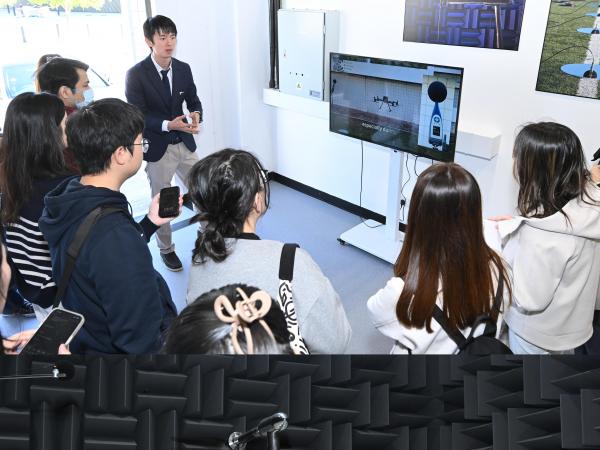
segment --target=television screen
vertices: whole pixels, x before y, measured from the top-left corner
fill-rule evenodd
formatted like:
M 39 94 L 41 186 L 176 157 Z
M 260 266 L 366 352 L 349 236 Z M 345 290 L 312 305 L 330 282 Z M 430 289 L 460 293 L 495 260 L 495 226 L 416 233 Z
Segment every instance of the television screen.
M 441 161 L 454 161 L 457 128 L 463 72 L 462 68 L 410 62 L 405 62 L 335 53 L 331 53 L 330 100 L 330 131 L 365 141 Z

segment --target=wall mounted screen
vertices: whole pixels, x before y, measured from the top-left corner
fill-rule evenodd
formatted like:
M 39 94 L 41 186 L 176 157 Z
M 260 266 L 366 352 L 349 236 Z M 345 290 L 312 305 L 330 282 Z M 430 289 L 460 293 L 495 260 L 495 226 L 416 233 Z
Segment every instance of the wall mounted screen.
M 457 128 L 463 72 L 462 68 L 331 53 L 330 102 L 330 131 L 380 145 L 441 161 L 453 161 L 455 152 Z

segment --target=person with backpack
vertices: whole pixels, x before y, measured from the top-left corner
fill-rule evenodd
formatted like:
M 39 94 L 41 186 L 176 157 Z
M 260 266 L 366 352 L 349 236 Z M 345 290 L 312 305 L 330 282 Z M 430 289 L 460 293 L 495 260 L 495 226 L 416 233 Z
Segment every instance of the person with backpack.
M 600 190 L 598 186 L 598 169 L 588 170 L 580 140 L 574 132 L 566 126 L 551 121 L 527 124 L 517 135 L 513 149 L 514 173 L 519 184 L 518 205 L 519 216 L 498 221 L 498 232 L 503 244 L 502 252 L 512 269 L 514 282 L 513 291 L 513 306 L 505 316 L 509 329 L 509 344 L 514 353 L 530 354 L 571 353 L 592 338 L 594 326 L 598 327 L 599 315 L 597 311 L 594 325 L 594 310 L 600 310 Z M 586 345 L 585 352 L 600 354 L 600 344 L 597 336 Z
M 497 339 L 501 333 L 502 314 L 510 300 L 510 275 L 501 257 L 488 246 L 484 239 L 480 189 L 474 177 L 457 163 L 441 163 L 430 166 L 419 176 L 412 194 L 404 242 L 401 252 L 394 266 L 394 276 L 387 284 L 368 300 L 367 305 L 374 326 L 382 333 L 395 341 L 391 353 L 440 354 L 475 353 L 510 353 L 507 347 Z
M 265 213 L 269 205 L 269 186 L 266 172 L 258 159 L 249 152 L 239 150 L 225 149 L 207 156 L 194 165 L 189 174 L 188 182 L 190 197 L 200 213 L 198 219 L 202 224 L 192 255 L 187 298 L 188 305 L 205 293 L 225 285 L 241 283 L 262 288 L 277 302 L 284 313 L 290 336 L 290 344 L 294 353 L 343 353 L 347 347 L 351 336 L 351 328 L 338 295 L 328 280 L 307 252 L 296 246 L 270 240 L 261 240 L 256 233 L 256 223 Z
M 118 99 L 104 99 L 92 103 L 72 115 L 67 122 L 67 137 L 83 175 L 66 180 L 46 196 L 44 212 L 38 224 L 48 242 L 52 259 L 53 275 L 61 291 L 63 275 L 68 268 L 73 267 L 62 301 L 62 307 L 84 315 L 85 323 L 70 345 L 72 353 L 114 353 L 141 354 L 158 352 L 162 344 L 162 334 L 176 313 L 167 284 L 155 270 L 147 243 L 153 233 L 172 218 L 161 218 L 158 213 L 159 194 L 153 198 L 148 214 L 138 225 L 129 212 L 127 199 L 120 191 L 122 184 L 139 170 L 147 143 L 142 137 L 144 119 L 139 109 Z M 99 211 L 99 218 L 89 230 L 73 264 L 73 243 L 79 241 L 83 224 Z

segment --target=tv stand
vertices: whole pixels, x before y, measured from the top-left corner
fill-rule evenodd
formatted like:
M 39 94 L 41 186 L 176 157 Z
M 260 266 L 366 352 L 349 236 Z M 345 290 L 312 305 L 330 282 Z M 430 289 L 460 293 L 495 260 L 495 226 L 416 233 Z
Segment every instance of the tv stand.
M 394 264 L 399 254 L 405 234 L 399 231 L 400 215 L 400 206 L 403 172 L 402 167 L 405 156 L 403 152 L 390 149 L 391 153 L 390 157 L 388 189 L 386 216 L 386 224 L 382 225 L 372 220 L 368 220 L 346 231 L 339 236 L 338 240 L 342 245 L 349 244 L 393 264 Z

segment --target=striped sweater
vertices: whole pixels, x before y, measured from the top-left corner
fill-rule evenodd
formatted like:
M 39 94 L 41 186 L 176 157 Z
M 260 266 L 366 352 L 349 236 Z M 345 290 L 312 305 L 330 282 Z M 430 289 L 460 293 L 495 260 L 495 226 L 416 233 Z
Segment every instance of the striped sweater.
M 33 303 L 46 307 L 52 304 L 56 291 L 56 285 L 52 275 L 52 264 L 48 244 L 38 226 L 38 221 L 42 214 L 44 206 L 43 201 L 45 195 L 59 184 L 65 177 L 51 180 L 35 181 L 31 199 L 21 208 L 21 213 L 17 221 L 4 227 L 7 256 L 13 272 L 13 281 L 23 297 Z

